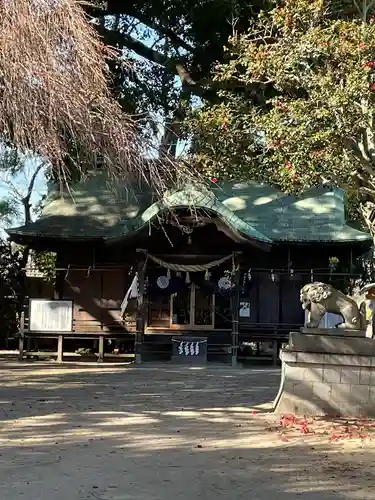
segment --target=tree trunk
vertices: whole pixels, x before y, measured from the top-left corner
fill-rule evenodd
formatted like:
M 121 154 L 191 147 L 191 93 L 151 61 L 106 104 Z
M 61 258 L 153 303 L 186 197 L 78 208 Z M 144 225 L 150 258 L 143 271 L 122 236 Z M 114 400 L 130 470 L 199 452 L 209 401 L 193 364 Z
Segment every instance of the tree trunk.
M 362 205 L 361 210 L 363 216 L 373 240 L 375 247 L 375 203 L 371 202 L 367 202 Z
M 28 186 L 26 195 L 20 199 L 23 207 L 24 225 L 27 225 L 32 222 L 31 207 L 31 197 L 34 190 L 36 179 L 40 171 L 44 168 L 45 164 L 44 162 L 40 162 L 36 168 L 31 178 Z M 30 254 L 30 250 L 28 246 L 24 246 L 23 253 L 22 264 L 23 268 L 26 268 L 28 260 Z

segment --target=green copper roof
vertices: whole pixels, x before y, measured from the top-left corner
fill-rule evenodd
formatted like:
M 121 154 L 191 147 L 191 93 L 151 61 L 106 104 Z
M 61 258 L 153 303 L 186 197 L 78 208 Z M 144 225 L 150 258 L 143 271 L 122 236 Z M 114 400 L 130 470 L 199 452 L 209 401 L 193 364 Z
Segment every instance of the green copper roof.
M 95 238 L 110 239 L 130 235 L 147 224 L 159 214 L 172 208 L 192 207 L 207 210 L 212 216 L 216 216 L 232 230 L 246 238 L 268 243 L 279 241 L 302 242 L 345 242 L 366 241 L 370 239 L 369 234 L 357 230 L 347 225 L 345 219 L 343 193 L 342 189 L 322 187 L 310 190 L 297 197 L 286 195 L 267 185 L 254 183 L 234 183 L 223 185 L 212 184 L 211 189 L 190 185 L 183 189 L 167 192 L 160 198 L 148 190 L 134 189 L 130 191 L 117 183 L 109 182 L 103 171 L 96 171 L 84 181 L 72 187 L 70 194 L 52 190 L 40 219 L 26 226 L 7 230 L 12 237 L 19 235 L 90 239 Z
M 250 224 L 239 217 L 217 198 L 213 192 L 206 189 L 199 189 L 194 186 L 188 186 L 184 189 L 168 193 L 159 201 L 150 206 L 142 215 L 142 221 L 147 222 L 160 213 L 167 209 L 172 209 L 180 207 L 193 207 L 196 209 L 204 209 L 210 211 L 210 213 L 217 216 L 228 226 L 233 230 L 250 238 L 269 243 L 273 241 Z

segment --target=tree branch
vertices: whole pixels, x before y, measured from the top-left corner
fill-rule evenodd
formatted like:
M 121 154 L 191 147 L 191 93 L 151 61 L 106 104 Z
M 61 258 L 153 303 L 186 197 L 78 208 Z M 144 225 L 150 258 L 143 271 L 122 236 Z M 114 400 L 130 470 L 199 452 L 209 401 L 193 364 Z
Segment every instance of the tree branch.
M 45 164 L 44 162 L 40 162 L 33 173 L 27 188 L 27 192 L 25 196 L 21 197 L 20 200 L 23 206 L 24 212 L 24 223 L 25 225 L 31 222 L 31 206 L 30 201 L 33 190 L 35 185 L 36 179 L 40 171 L 44 168 Z
M 123 5 L 119 8 L 112 7 L 110 1 L 106 8 L 89 5 L 85 7 L 86 12 L 91 16 L 96 18 L 101 17 L 107 14 L 108 15 L 127 16 L 136 18 L 144 25 L 158 32 L 164 36 L 168 37 L 175 48 L 180 47 L 192 53 L 196 50 L 192 45 L 184 40 L 171 29 L 156 22 L 144 14 L 130 7 L 130 9 Z
M 375 184 L 373 180 L 371 180 L 371 178 L 366 172 L 366 178 L 363 174 L 363 172 L 358 172 L 358 170 L 354 170 L 356 171 L 351 172 L 352 179 L 357 182 L 358 186 L 358 187 L 363 186 L 369 187 L 375 191 Z
M 351 150 L 354 155 L 359 161 L 361 166 L 366 173 L 373 178 L 375 178 L 375 166 L 370 159 L 366 154 L 364 150 L 364 145 L 360 142 L 357 141 L 353 138 L 347 138 L 346 142 L 346 146 Z
M 180 47 L 184 49 L 188 52 L 194 53 L 195 49 L 192 45 L 182 39 L 175 33 L 170 29 L 161 25 L 156 23 L 146 16 L 138 12 L 133 15 L 144 24 L 163 35 L 169 38 L 171 42 L 174 46 L 176 48 Z
M 30 198 L 31 196 L 35 185 L 36 179 L 40 171 L 45 167 L 45 163 L 43 162 L 41 162 L 36 168 L 30 180 L 26 197 Z
M 23 196 L 22 194 L 10 180 L 7 180 L 3 181 L 4 186 L 7 186 L 12 192 L 9 193 L 9 194 L 15 201 L 20 202 Z
M 102 36 L 108 45 L 117 46 L 121 48 L 125 47 L 135 52 L 142 57 L 150 61 L 165 67 L 175 67 L 176 61 L 149 47 L 125 33 L 121 33 L 118 31 L 110 30 L 101 25 L 98 29 L 100 36 Z
M 360 192 L 370 195 L 374 200 L 375 197 L 375 190 L 364 186 L 360 186 L 359 189 Z
M 192 79 L 184 64 L 186 58 L 171 58 L 147 46 L 141 42 L 124 33 L 116 32 L 100 26 L 99 31 L 101 35 L 108 44 L 122 48 L 125 47 L 135 52 L 142 57 L 167 69 L 176 74 L 180 77 L 181 83 L 185 90 L 197 96 L 211 100 L 215 98 L 216 94 L 212 89 L 205 88 L 197 82 Z

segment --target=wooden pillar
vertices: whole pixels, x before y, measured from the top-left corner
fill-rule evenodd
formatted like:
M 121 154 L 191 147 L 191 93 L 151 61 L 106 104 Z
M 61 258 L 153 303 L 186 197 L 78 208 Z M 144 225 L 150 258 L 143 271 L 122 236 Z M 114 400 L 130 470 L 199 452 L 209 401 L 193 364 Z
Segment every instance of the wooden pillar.
M 136 364 L 142 364 L 142 346 L 144 338 L 145 322 L 145 300 L 144 296 L 145 288 L 145 272 L 147 261 L 147 256 L 139 254 L 139 259 L 137 267 L 138 281 L 137 313 L 136 318 L 136 324 L 135 347 L 134 345 L 135 353 L 135 360 Z
M 54 297 L 52 297 L 56 300 L 62 299 L 63 295 L 64 277 L 64 273 L 61 271 L 57 271 L 56 274 L 56 280 L 54 292 Z
M 237 255 L 235 252 L 233 255 L 235 271 L 234 274 L 234 287 L 232 291 L 231 298 L 232 325 L 232 367 L 236 367 L 237 365 L 238 348 L 239 332 L 239 323 L 240 281 L 240 268 Z
M 63 335 L 59 335 L 58 338 L 57 356 L 57 362 L 61 363 L 63 360 Z
M 19 341 L 19 351 L 18 360 L 21 361 L 23 360 L 24 346 L 24 332 L 25 330 L 24 325 L 25 315 L 24 311 L 21 312 L 20 321 Z
M 54 297 L 52 297 L 56 300 L 63 299 L 64 294 L 64 290 L 66 271 L 61 270 L 56 272 L 56 278 L 54 292 Z M 66 267 L 66 264 L 59 251 L 56 257 L 56 267 L 58 268 L 62 268 Z
M 98 360 L 99 362 L 103 362 L 104 360 L 104 337 L 105 336 L 101 335 L 99 337 L 99 355 Z

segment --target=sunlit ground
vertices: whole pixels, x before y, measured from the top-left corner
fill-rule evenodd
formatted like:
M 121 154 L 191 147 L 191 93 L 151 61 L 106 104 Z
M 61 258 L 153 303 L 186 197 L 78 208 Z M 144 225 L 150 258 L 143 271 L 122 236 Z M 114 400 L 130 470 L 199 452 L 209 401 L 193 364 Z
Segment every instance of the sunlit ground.
M 4 362 L 0 367 L 0 499 L 55 500 L 183 500 L 206 499 L 261 500 L 303 498 L 307 500 L 375 499 L 374 473 L 375 459 L 372 450 L 372 442 L 331 443 L 326 437 L 290 435 L 290 440 L 280 439 L 280 433 L 273 431 L 275 418 L 264 410 L 276 395 L 279 383 L 279 371 L 275 369 L 234 369 L 225 366 L 191 369 L 167 365 L 132 367 L 59 367 L 53 364 L 21 364 Z

